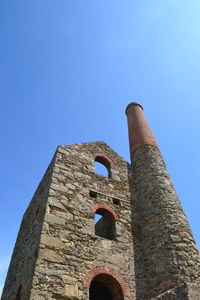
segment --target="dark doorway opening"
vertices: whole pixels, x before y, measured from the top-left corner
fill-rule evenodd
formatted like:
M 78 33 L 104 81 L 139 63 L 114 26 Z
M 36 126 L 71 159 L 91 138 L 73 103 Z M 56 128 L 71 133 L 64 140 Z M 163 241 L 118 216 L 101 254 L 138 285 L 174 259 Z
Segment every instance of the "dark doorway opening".
M 90 291 L 90 300 L 113 300 L 112 296 L 109 291 L 107 287 L 103 284 L 97 281 L 93 280 L 91 284 Z
M 99 274 L 101 275 L 97 275 L 92 281 L 90 287 L 90 292 L 89 290 L 90 298 L 88 299 L 93 300 L 122 300 L 124 299 L 122 289 L 121 287 L 115 278 L 110 275 L 106 274 Z

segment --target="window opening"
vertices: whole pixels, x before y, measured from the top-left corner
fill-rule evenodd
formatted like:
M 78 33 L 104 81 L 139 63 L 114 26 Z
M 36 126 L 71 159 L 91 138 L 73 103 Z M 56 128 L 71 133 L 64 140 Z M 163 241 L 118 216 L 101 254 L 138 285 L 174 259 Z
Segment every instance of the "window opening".
M 105 209 L 101 209 L 100 207 L 95 213 L 95 221 L 94 219 L 95 225 L 95 235 L 106 238 L 112 240 L 115 238 L 115 221 L 112 214 L 107 210 Z
M 111 166 L 110 161 L 106 159 L 107 158 L 101 156 L 97 156 L 95 159 L 95 171 L 97 174 L 105 176 L 111 178 Z
M 120 200 L 113 198 L 113 204 L 121 206 L 119 205 L 121 205 Z
M 90 285 L 90 290 L 89 292 L 90 298 L 88 299 L 93 300 L 122 300 L 124 299 L 122 289 L 121 287 L 115 278 L 110 275 L 106 274 L 99 274 L 93 279 Z
M 106 177 L 108 177 L 108 170 L 104 165 L 100 163 L 95 161 L 95 172 L 100 175 L 102 175 Z
M 89 191 L 89 193 L 90 197 L 95 198 L 97 198 L 97 193 L 94 191 Z
M 102 217 L 102 215 L 98 214 L 95 214 L 95 225 Z

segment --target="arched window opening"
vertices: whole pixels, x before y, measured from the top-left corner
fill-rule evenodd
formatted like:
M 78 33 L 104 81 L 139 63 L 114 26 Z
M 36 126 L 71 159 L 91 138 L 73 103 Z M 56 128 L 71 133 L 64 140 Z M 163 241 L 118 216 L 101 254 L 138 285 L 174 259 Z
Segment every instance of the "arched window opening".
M 99 274 L 91 281 L 89 293 L 90 298 L 88 299 L 93 300 L 124 300 L 122 288 L 115 278 L 110 275 L 106 274 Z
M 17 291 L 16 295 L 15 300 L 21 300 L 21 292 L 22 286 L 21 283 Z
M 95 171 L 97 174 L 105 176 L 111 178 L 111 165 L 109 160 L 104 157 L 100 156 L 96 156 L 95 159 Z
M 95 215 L 95 220 L 94 218 L 95 225 L 102 217 L 103 216 L 97 213 Z
M 105 209 L 99 208 L 95 213 L 95 235 L 106 238 L 112 240 L 115 238 L 115 221 L 112 214 L 107 210 Z

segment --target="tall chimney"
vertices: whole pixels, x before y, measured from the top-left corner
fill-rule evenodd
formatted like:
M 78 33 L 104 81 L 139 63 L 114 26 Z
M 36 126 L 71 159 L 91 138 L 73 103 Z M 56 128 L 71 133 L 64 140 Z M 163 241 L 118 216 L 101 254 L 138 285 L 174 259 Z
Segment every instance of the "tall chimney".
M 136 187 L 137 199 L 135 204 L 138 215 L 135 221 L 133 219 L 134 227 L 140 228 L 137 236 L 141 249 L 141 256 L 139 260 L 142 264 L 143 272 L 143 286 L 138 287 L 143 292 L 138 291 L 138 295 L 143 293 L 144 295 L 139 299 L 150 299 L 184 282 L 191 282 L 199 278 L 199 253 L 186 218 L 168 173 L 164 162 L 154 137 L 145 118 L 142 106 L 134 102 L 128 105 L 126 112 L 128 120 L 129 138 L 134 185 Z

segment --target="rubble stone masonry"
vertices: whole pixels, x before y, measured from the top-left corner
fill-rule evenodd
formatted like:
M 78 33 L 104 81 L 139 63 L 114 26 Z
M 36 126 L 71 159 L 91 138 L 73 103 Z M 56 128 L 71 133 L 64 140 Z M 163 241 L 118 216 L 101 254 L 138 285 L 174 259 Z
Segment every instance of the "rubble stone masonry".
M 143 110 L 140 104 L 134 102 L 129 104 L 126 110 L 128 121 L 131 159 L 133 174 L 133 180 L 132 184 L 136 189 L 135 205 L 137 212 L 133 220 L 134 226 L 136 230 L 134 233 L 137 238 L 137 248 L 141 247 L 135 260 L 137 299 L 147 299 L 158 296 L 166 291 L 176 287 L 184 283 L 196 282 L 200 280 L 199 253 L 188 223 L 173 185 L 170 178 L 165 164 L 154 137 L 144 115 Z M 170 293 L 168 295 L 170 300 Z
M 135 299 L 135 286 L 134 263 L 131 211 L 131 194 L 129 188 L 129 177 L 130 165 L 119 156 L 103 142 L 98 142 L 58 147 L 49 175 L 44 178 L 41 184 L 41 188 L 48 187 L 43 193 L 36 193 L 26 214 L 25 214 L 19 234 L 15 249 L 3 293 L 2 300 L 14 300 L 17 288 L 22 283 L 21 299 L 26 300 L 75 299 L 89 299 L 89 289 L 91 281 L 96 275 L 104 273 L 113 277 L 120 285 L 126 299 Z M 115 224 L 115 235 L 113 240 L 106 239 L 95 234 L 94 212 L 98 209 L 104 209 L 113 216 Z M 94 161 L 97 153 L 112 162 L 110 168 L 110 178 L 95 174 Z M 23 262 L 26 266 L 22 272 L 18 272 L 17 265 Z M 27 240 L 29 244 L 28 248 L 25 247 Z M 29 260 L 31 256 L 32 261 L 31 266 Z
M 137 190 L 136 205 L 138 209 L 137 221 L 139 225 L 138 235 L 140 236 L 140 240 L 142 251 L 142 257 L 140 263 L 143 264 L 143 282 L 144 288 L 140 291 L 143 291 L 142 295 L 146 299 L 160 294 L 170 289 L 179 285 L 184 282 L 194 282 L 200 278 L 199 267 L 199 253 L 186 218 L 169 176 L 161 155 L 158 148 L 150 145 L 143 145 L 133 152 L 132 157 L 132 163 L 134 170 L 135 185 Z

